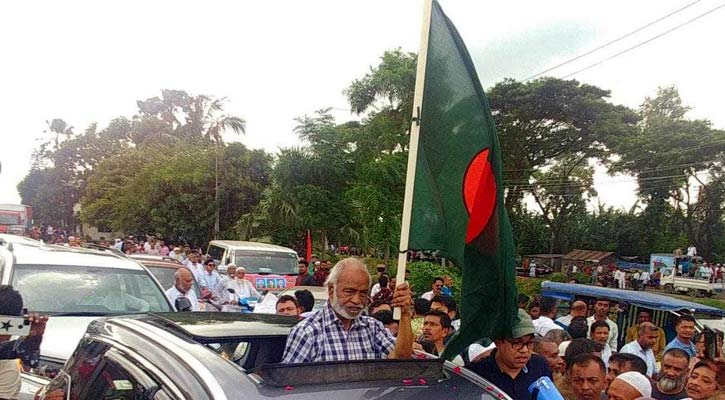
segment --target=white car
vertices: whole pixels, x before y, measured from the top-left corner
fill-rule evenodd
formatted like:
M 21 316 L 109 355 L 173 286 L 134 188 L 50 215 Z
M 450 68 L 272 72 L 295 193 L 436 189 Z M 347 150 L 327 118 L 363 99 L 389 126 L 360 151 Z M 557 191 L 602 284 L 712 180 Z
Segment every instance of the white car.
M 12 235 L 0 235 L 0 283 L 13 286 L 22 295 L 25 307 L 30 311 L 50 315 L 40 350 L 40 366 L 30 374 L 24 374 L 21 398 L 31 398 L 43 378 L 53 376 L 63 365 L 75 349 L 91 321 L 101 316 L 134 314 L 152 312 L 169 312 L 174 310 L 157 279 L 141 264 L 113 251 L 46 245 L 41 242 Z

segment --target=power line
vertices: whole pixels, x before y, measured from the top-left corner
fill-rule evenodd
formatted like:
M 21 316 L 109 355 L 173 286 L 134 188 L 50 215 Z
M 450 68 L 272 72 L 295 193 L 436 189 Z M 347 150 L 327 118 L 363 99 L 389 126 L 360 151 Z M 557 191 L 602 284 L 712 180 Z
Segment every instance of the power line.
M 615 39 L 597 47 L 580 55 L 567 60 L 543 71 L 533 75 L 523 80 L 524 81 L 530 80 L 575 61 L 620 41 L 649 27 L 696 4 L 702 0 L 697 0 L 688 4 L 683 7 L 669 13 L 649 23 L 630 32 Z
M 683 23 L 679 24 L 674 27 L 669 29 L 646 40 L 628 48 L 598 62 L 561 77 L 560 79 L 565 79 L 572 76 L 602 64 L 628 52 L 651 42 L 670 33 L 695 21 L 718 10 L 719 9 L 725 7 L 724 3 Z
M 659 183 L 659 181 L 663 181 L 675 178 L 687 178 L 693 176 L 699 176 L 708 172 L 703 170 L 702 172 L 693 174 L 683 174 L 660 176 L 638 178 L 623 180 L 616 180 L 600 182 L 596 183 L 596 185 L 603 185 L 614 184 L 631 183 L 650 182 Z M 516 186 L 520 188 L 535 188 L 539 187 L 558 188 L 574 188 L 582 186 L 585 186 L 585 183 L 568 181 L 560 182 L 539 182 L 527 183 L 523 182 L 519 183 L 504 180 L 502 184 L 510 186 Z

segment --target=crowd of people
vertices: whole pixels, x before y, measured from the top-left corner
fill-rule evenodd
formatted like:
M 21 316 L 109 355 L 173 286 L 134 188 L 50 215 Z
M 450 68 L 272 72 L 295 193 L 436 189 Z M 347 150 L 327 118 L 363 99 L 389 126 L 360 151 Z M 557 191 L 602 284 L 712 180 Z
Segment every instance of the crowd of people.
M 674 335 L 669 341 L 664 330 L 653 323 L 651 312 L 645 309 L 639 311 L 637 322 L 620 336 L 618 324 L 609 315 L 618 311 L 606 298 L 590 302 L 579 300 L 571 302 L 568 315 L 558 316 L 559 300 L 547 297 L 530 299 L 520 295 L 517 321 L 509 337 L 482 338 L 455 357 L 454 361 L 486 379 L 514 399 L 529 399 L 531 386 L 543 378 L 550 378 L 565 399 L 585 400 L 600 399 L 623 400 L 646 399 L 725 399 L 721 388 L 725 385 L 725 361 L 722 357 L 722 334 L 719 335 L 715 354 L 708 349 L 705 334 L 696 332 L 694 316 L 682 312 L 673 323 Z M 350 257 L 342 260 L 333 266 L 330 260 L 300 260 L 296 286 L 323 286 L 327 291 L 329 300 L 320 308 L 315 310 L 315 298 L 309 290 L 297 290 L 293 295 L 277 296 L 274 306 L 276 314 L 296 317 L 299 321 L 291 331 L 285 347 L 282 363 L 356 360 L 378 358 L 409 358 L 417 355 L 440 356 L 460 325 L 451 276 L 442 276 L 431 279 L 430 290 L 415 296 L 408 285 L 409 271 L 405 270 L 406 282 L 398 282 L 388 274 L 386 266 L 380 264 L 374 277 L 359 259 Z M 181 246 L 168 246 L 161 240 L 136 241 L 133 237 L 102 244 L 126 252 L 164 255 L 178 259 L 186 268 L 178 268 L 174 285 L 166 294 L 176 305 L 179 298 L 188 298 L 191 311 L 199 308 L 191 286 L 195 280 L 199 285 L 204 298 L 230 305 L 238 305 L 245 297 L 263 297 L 245 277 L 245 266 L 228 265 L 223 277 L 217 270 L 214 260 L 206 258 L 200 250 Z M 620 270 L 597 266 L 588 271 L 596 282 L 620 278 Z M 70 246 L 81 246 L 81 242 L 70 235 L 64 238 Z M 402 311 L 398 321 L 392 317 L 396 306 Z M 641 274 L 633 280 L 639 283 Z
M 565 399 L 593 399 L 608 398 L 614 400 L 648 398 L 665 400 L 678 399 L 706 399 L 725 398 L 721 388 L 725 381 L 725 361 L 722 357 L 722 332 L 716 333 L 717 341 L 711 352 L 707 347 L 704 333 L 696 333 L 694 316 L 683 312 L 673 321 L 674 337 L 667 343 L 665 331 L 653 323 L 651 311 L 644 309 L 639 310 L 636 323 L 627 330 L 623 346 L 618 346 L 619 331 L 616 322 L 610 318 L 611 306 L 607 299 L 598 299 L 591 304 L 581 300 L 572 301 L 569 314 L 557 318 L 558 299 L 546 297 L 531 299 L 520 295 L 519 302 L 521 314 L 525 308 L 529 311 L 520 319 L 530 320 L 534 333 L 529 351 L 520 350 L 522 360 L 529 352 L 532 358 L 539 356 L 547 361 L 555 384 Z M 526 382 L 534 382 L 536 377 L 530 377 Z

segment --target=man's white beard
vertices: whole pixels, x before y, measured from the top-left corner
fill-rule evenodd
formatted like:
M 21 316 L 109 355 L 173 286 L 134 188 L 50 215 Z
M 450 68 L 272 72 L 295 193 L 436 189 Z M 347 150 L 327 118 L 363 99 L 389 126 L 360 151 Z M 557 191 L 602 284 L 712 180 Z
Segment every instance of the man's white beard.
M 660 390 L 666 392 L 671 392 L 679 388 L 683 387 L 684 383 L 684 377 L 676 378 L 678 379 L 673 379 L 662 376 L 658 381 L 658 385 Z
M 343 318 L 350 320 L 356 319 L 356 316 L 351 315 L 344 307 L 342 304 L 340 304 L 336 294 L 336 287 L 333 291 L 333 297 L 330 301 L 331 306 L 336 313 Z

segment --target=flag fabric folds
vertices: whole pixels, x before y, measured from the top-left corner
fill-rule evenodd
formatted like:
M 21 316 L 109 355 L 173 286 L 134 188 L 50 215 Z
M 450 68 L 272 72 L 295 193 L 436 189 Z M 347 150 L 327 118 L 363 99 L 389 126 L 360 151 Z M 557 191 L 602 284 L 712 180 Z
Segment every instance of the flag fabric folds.
M 502 167 L 499 141 L 487 99 L 480 83 L 470 56 L 459 34 L 438 3 L 432 2 L 421 107 L 417 154 L 408 248 L 436 250 L 463 269 L 463 282 L 460 309 L 461 327 L 447 346 L 445 357 L 452 358 L 469 344 L 484 337 L 494 338 L 508 335 L 517 317 L 514 256 L 512 231 L 503 202 Z

